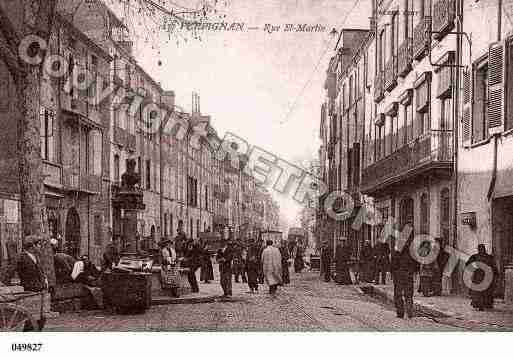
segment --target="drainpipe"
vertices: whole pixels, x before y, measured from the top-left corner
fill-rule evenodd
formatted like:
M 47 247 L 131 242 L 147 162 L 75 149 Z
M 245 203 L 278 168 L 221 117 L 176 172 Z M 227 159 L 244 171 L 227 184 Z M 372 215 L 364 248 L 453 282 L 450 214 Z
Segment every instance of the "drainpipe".
M 453 182 L 453 219 L 452 223 L 453 229 L 452 247 L 457 249 L 458 235 L 458 219 L 459 177 L 458 172 L 459 158 L 458 154 L 459 148 L 459 129 L 460 107 L 459 100 L 460 90 L 460 82 L 462 58 L 462 37 L 463 25 L 462 21 L 463 17 L 463 0 L 456 0 L 456 21 L 457 27 L 456 32 L 456 48 L 454 74 L 455 72 L 453 95 L 454 93 L 453 110 L 454 115 L 453 118 Z

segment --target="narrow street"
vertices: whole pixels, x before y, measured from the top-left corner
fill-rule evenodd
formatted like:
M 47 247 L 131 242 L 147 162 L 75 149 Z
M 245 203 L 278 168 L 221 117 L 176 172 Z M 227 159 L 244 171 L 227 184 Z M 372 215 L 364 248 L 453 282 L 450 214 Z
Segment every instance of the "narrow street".
M 432 319 L 424 317 L 417 317 L 410 320 L 397 319 L 392 307 L 384 304 L 362 293 L 357 286 L 338 286 L 333 283 L 325 283 L 319 280 L 317 272 L 292 275 L 292 284 L 280 290 L 276 298 L 271 298 L 264 290 L 257 294 L 249 294 L 246 285 L 234 283 L 234 296 L 232 300 L 200 304 L 181 304 L 154 306 L 143 315 L 113 315 L 102 312 L 85 312 L 70 314 L 64 314 L 48 322 L 46 331 L 441 331 L 462 330 L 462 328 L 438 323 Z

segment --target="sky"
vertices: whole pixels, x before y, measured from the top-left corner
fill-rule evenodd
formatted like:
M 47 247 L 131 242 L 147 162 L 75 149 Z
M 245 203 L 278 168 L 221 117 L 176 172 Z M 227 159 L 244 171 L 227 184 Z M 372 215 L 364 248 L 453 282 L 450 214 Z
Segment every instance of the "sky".
M 229 131 L 289 162 L 301 164 L 318 157 L 320 108 L 324 95 L 323 85 L 327 66 L 339 35 L 330 35 L 332 28 L 368 28 L 371 0 L 229 0 L 225 3 L 219 0 L 216 9 L 227 23 L 245 23 L 245 28 L 258 26 L 259 30 L 235 31 L 201 31 L 201 42 L 190 37 L 187 43 L 171 41 L 164 31 L 153 33 L 150 19 L 131 20 L 136 33 L 136 58 L 146 71 L 161 83 L 164 89 L 176 91 L 176 104 L 190 111 L 193 90 L 200 95 L 201 113 L 211 116 L 213 125 L 221 137 Z M 289 197 L 272 193 L 280 204 L 281 214 L 293 224 L 301 207 Z M 316 32 L 283 32 L 283 24 L 302 24 L 323 25 L 326 31 Z M 177 9 L 181 6 L 195 8 L 203 0 L 158 0 L 157 2 L 169 9 Z M 266 24 L 281 25 L 280 31 L 269 33 L 264 30 Z

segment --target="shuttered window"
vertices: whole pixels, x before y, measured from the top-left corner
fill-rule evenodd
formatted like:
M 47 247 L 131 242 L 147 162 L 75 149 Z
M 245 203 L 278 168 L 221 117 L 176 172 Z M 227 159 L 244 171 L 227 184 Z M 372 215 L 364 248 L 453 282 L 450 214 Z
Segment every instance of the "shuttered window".
M 505 62 L 506 69 L 506 77 L 505 81 L 506 87 L 505 89 L 506 93 L 505 125 L 505 129 L 508 130 L 513 129 L 513 38 L 510 38 L 506 43 L 505 49 L 506 53 L 506 64 Z
M 470 143 L 471 137 L 472 109 L 472 72 L 470 69 L 466 69 L 463 73 L 463 100 L 462 123 L 462 145 L 467 147 Z
M 486 62 L 477 68 L 474 74 L 474 98 L 472 120 L 472 143 L 480 142 L 488 138 L 488 112 L 486 107 L 488 99 L 487 83 L 488 79 L 488 63 Z
M 489 47 L 488 66 L 488 90 L 486 96 L 486 106 L 487 112 L 485 125 L 488 124 L 488 127 L 495 132 L 502 132 L 503 128 L 503 116 L 502 109 L 504 101 L 504 86 L 503 81 L 504 59 L 504 47 L 503 43 L 496 43 L 498 44 L 493 44 Z

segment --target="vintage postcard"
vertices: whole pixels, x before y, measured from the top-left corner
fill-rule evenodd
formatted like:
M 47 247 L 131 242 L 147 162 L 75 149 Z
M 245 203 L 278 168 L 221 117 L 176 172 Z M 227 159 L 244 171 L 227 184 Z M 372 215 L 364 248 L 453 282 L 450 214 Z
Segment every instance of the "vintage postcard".
M 0 332 L 25 332 L 9 343 L 9 352 L 41 352 L 45 343 L 24 341 L 24 335 L 75 332 L 411 332 L 507 332 L 513 330 L 513 0 L 0 0 L 0 120 L 3 135 L 0 144 Z

